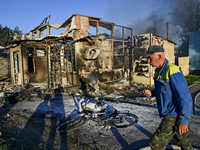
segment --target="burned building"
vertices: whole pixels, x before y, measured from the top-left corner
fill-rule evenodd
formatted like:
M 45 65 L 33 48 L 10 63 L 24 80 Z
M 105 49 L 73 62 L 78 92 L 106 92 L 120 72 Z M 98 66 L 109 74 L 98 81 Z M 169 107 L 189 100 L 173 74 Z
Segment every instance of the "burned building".
M 167 58 L 174 64 L 174 43 L 163 38 L 152 34 L 147 34 L 135 36 L 132 35 L 132 29 L 124 26 L 114 24 L 114 23 L 102 21 L 101 18 L 76 14 L 73 14 L 60 25 L 58 24 L 49 24 L 49 17 L 47 18 L 38 26 L 25 35 L 16 35 L 14 40 L 10 43 L 17 46 L 10 48 L 11 76 L 12 84 L 25 86 L 26 84 L 33 83 L 41 83 L 50 89 L 55 89 L 61 86 L 66 92 L 85 84 L 89 84 L 98 92 L 99 86 L 106 85 L 122 81 L 122 80 L 127 82 L 123 84 L 129 85 L 133 82 L 148 84 L 152 85 L 152 69 L 146 61 L 139 59 L 147 50 L 150 45 L 161 45 L 165 49 Z M 64 32 L 59 34 L 50 34 L 52 28 L 58 30 L 64 29 Z
M 66 89 L 80 86 L 81 81 L 92 84 L 94 87 L 101 83 L 108 83 L 125 79 L 130 79 L 131 75 L 131 65 L 133 62 L 133 50 L 131 45 L 132 29 L 124 26 L 117 25 L 113 23 L 103 21 L 99 18 L 95 17 L 73 14 L 60 25 L 56 24 L 43 23 L 35 28 L 25 35 L 19 36 L 17 34 L 11 44 L 17 44 L 17 46 L 10 48 L 11 76 L 12 83 L 15 85 L 21 85 L 23 86 L 29 83 L 46 83 L 47 88 L 55 88 L 59 85 Z M 64 33 L 50 35 L 51 28 L 59 30 L 63 27 L 65 29 Z

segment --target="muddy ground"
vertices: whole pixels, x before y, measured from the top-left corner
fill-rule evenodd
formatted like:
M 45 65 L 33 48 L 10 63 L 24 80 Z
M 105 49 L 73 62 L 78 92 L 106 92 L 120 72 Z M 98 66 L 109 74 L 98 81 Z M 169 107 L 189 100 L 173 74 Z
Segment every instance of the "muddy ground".
M 137 150 L 142 148 L 148 146 L 149 140 L 161 121 L 159 117 L 155 103 L 155 99 L 146 99 L 138 96 L 138 89 L 151 88 L 141 85 L 123 88 L 111 88 L 101 92 L 100 94 L 94 94 L 90 93 L 92 97 L 98 97 L 103 101 L 120 111 L 128 111 L 138 116 L 138 123 L 133 126 L 125 128 L 113 128 L 109 129 L 105 126 L 101 126 L 97 123 L 89 119 L 88 122 L 80 128 L 74 131 L 67 133 L 62 133 L 56 132 L 56 127 L 67 119 L 69 116 L 73 118 L 79 115 L 78 110 L 78 103 L 81 98 L 87 98 L 79 93 L 48 93 L 48 91 L 42 92 L 38 89 L 30 88 L 32 93 L 25 89 L 21 90 L 24 94 L 18 94 L 18 99 L 12 99 L 12 102 L 4 99 L 4 97 L 1 97 L 0 124 L 0 149 L 23 150 L 64 150 L 68 149 L 72 150 L 81 149 L 89 149 L 115 150 L 119 149 L 128 150 Z M 200 149 L 200 115 L 193 115 L 189 125 L 190 131 L 186 134 L 195 149 Z M 173 145 L 172 141 L 168 146 Z

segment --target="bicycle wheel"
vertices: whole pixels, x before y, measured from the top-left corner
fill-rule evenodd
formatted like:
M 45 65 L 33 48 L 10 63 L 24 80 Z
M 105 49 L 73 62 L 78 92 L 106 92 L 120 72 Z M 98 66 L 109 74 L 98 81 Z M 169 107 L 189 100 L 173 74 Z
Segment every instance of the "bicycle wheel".
M 63 132 L 67 132 L 67 133 L 75 130 L 79 128 L 84 125 L 87 121 L 87 118 L 84 116 L 78 116 L 80 117 L 70 120 L 68 120 L 60 125 L 56 128 L 56 131 L 61 133 Z
M 109 126 L 113 127 L 114 128 L 122 128 L 129 127 L 135 125 L 138 121 L 138 117 L 136 115 L 129 113 L 117 113 L 116 117 L 111 117 L 107 122 L 106 120 L 106 125 Z
M 200 115 L 200 92 L 195 96 L 194 103 L 194 111 L 195 115 Z

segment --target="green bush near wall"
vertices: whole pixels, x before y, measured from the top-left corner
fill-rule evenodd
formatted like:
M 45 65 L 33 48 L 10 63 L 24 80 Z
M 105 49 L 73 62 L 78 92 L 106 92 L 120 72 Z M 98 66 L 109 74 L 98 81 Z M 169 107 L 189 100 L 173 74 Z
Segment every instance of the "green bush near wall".
M 200 81 L 200 76 L 196 75 L 189 75 L 185 76 L 185 77 L 188 84 L 189 85 L 193 84 L 199 81 Z

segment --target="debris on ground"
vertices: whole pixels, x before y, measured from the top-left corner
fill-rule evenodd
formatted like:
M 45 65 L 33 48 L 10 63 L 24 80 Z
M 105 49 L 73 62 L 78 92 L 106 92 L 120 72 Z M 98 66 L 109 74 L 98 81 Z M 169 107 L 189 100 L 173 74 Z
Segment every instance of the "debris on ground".
M 99 87 L 99 92 L 95 91 L 94 87 L 88 88 L 87 95 L 82 95 L 84 94 L 82 90 L 69 93 L 49 93 L 50 90 L 32 86 L 28 84 L 26 87 L 14 86 L 6 82 L 2 87 L 0 99 L 0 147 L 3 149 L 60 149 L 107 149 L 109 145 L 111 149 L 116 149 L 116 147 L 123 149 L 137 149 L 148 145 L 148 141 L 153 132 L 157 127 L 160 121 L 158 115 L 157 109 L 153 108 L 156 106 L 156 101 L 155 97 L 145 97 L 140 95 L 139 91 L 146 89 L 152 89 L 152 87 L 141 84 L 134 84 L 131 86 L 106 86 L 101 82 L 103 88 Z M 113 105 L 119 109 L 127 109 L 133 113 L 136 113 L 139 119 L 138 124 L 134 127 L 124 130 L 109 130 L 106 128 L 100 127 L 88 121 L 87 125 L 79 130 L 67 134 L 59 134 L 54 130 L 58 121 L 64 121 L 65 117 L 60 115 L 61 112 L 67 115 L 75 113 L 75 112 L 71 110 L 74 106 L 75 101 L 71 99 L 69 101 L 68 97 L 72 97 L 72 95 L 76 95 L 79 100 L 84 97 L 98 98 Z M 192 140 L 192 144 L 200 147 L 199 143 L 200 137 L 200 133 L 194 131 L 198 131 L 198 126 L 200 122 L 199 116 L 194 115 L 191 120 L 190 131 L 187 136 Z M 130 140 L 136 141 L 129 145 Z M 192 89 L 196 89 L 194 86 Z M 71 104 L 73 101 L 73 107 Z M 107 143 L 113 143 L 112 145 Z M 67 107 L 67 109 L 63 107 Z

